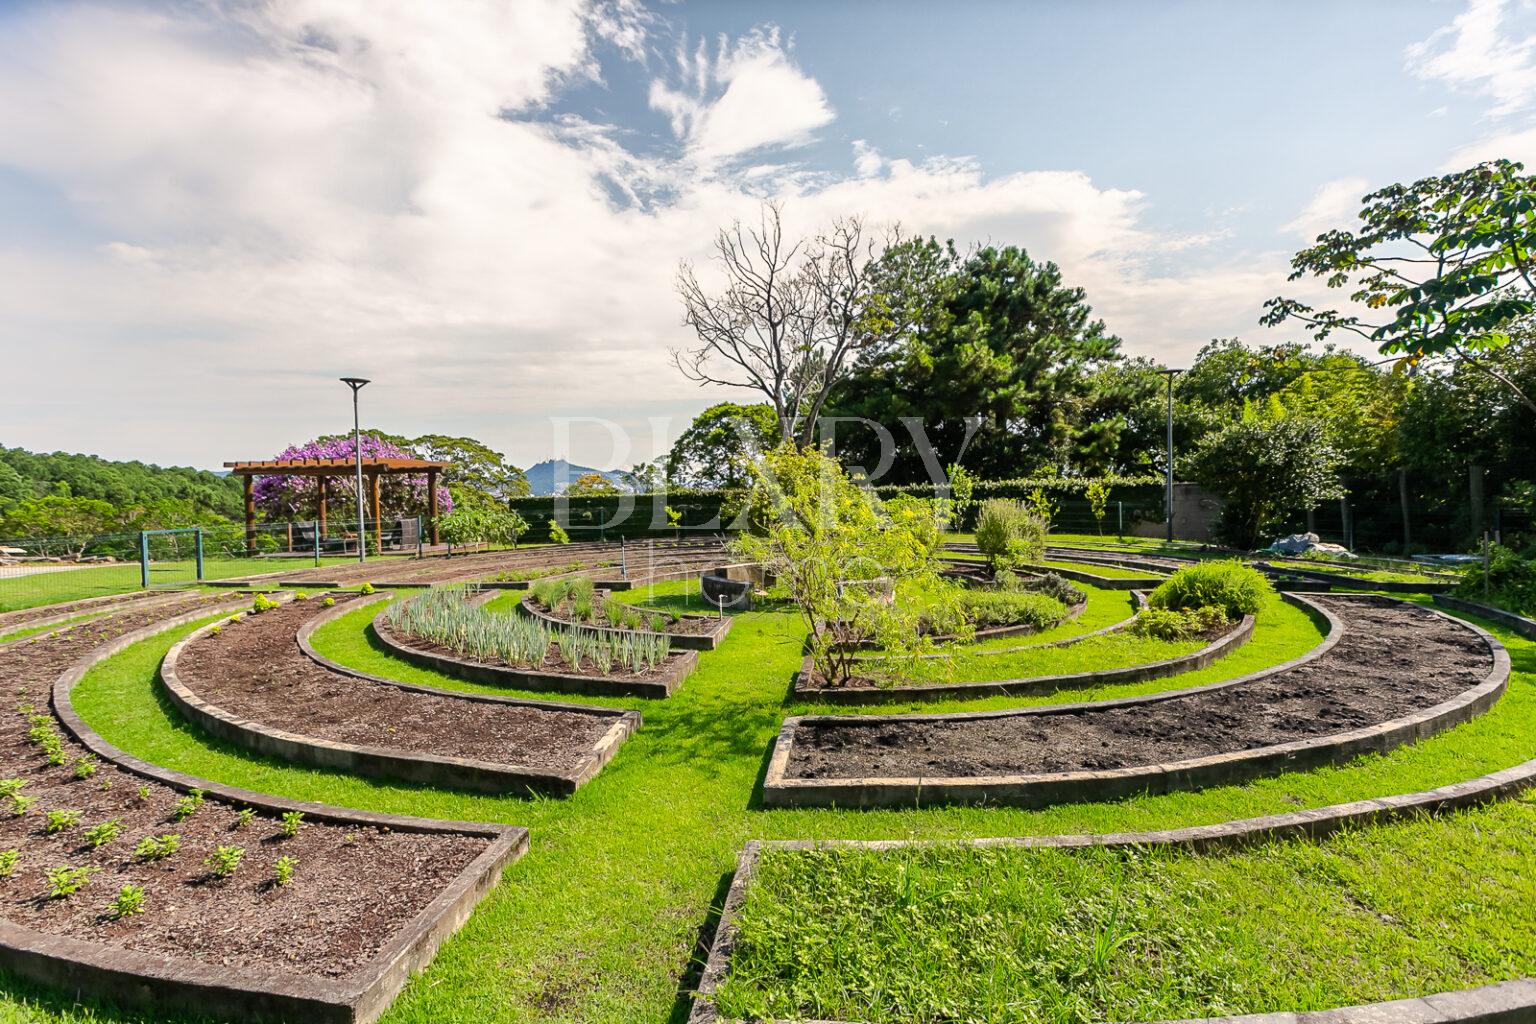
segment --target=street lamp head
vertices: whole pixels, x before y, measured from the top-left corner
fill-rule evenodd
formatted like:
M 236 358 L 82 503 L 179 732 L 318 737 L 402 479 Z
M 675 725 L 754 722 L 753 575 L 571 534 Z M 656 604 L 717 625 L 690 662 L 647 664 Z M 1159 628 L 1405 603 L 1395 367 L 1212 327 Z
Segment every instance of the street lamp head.
M 357 377 L 344 377 L 339 379 L 355 391 L 369 383 L 369 379 Z

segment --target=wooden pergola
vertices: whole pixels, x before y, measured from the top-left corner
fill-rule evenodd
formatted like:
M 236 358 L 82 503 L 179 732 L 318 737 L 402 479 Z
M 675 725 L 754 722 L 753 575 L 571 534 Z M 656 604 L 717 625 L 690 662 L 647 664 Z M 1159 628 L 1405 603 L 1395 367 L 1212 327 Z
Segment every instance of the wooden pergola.
M 254 479 L 259 476 L 309 476 L 319 478 L 319 528 L 322 538 L 326 530 L 329 481 L 335 478 L 353 478 L 357 471 L 356 458 L 337 458 L 280 459 L 223 463 L 232 474 L 243 478 L 247 538 L 254 538 L 255 524 Z M 401 457 L 365 457 L 362 461 L 362 470 L 371 492 L 372 516 L 375 524 L 373 543 L 376 555 L 381 551 L 381 504 L 380 479 L 387 475 L 426 475 L 428 494 L 426 516 L 432 544 L 438 545 L 438 477 L 452 463 Z

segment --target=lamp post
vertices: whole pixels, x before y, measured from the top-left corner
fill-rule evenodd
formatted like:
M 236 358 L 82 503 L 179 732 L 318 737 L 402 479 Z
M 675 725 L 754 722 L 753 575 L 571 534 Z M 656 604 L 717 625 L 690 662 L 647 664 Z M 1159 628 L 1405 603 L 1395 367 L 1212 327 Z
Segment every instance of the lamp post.
M 345 377 L 339 379 L 351 389 L 354 408 L 354 438 L 358 511 L 358 554 L 359 562 L 365 562 L 366 539 L 360 425 L 358 406 L 358 393 L 362 387 L 371 382 L 367 379 L 354 377 Z
M 1173 388 L 1174 378 L 1183 370 L 1167 368 L 1156 371 L 1166 377 L 1167 383 L 1166 483 L 1165 507 L 1166 527 L 1166 539 L 1170 544 L 1174 539 L 1173 512 L 1174 495 L 1173 486 L 1174 480 L 1173 457 Z

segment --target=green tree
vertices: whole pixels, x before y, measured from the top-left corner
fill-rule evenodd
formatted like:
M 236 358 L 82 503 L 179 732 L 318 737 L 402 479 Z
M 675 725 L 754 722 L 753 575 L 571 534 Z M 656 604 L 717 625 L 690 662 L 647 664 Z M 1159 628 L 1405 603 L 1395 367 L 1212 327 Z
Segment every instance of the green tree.
M 504 500 L 529 495 L 530 488 L 523 470 L 507 462 L 504 455 L 474 438 L 429 434 L 408 440 L 400 439 L 401 446 L 416 452 L 424 459 L 449 462 L 453 465 L 443 474 L 442 483 L 455 490 L 468 488 L 481 494 Z
M 669 451 L 665 464 L 667 478 L 673 485 L 703 490 L 745 487 L 750 479 L 747 463 L 752 453 L 776 445 L 778 441 L 778 420 L 771 406 L 764 403 L 747 405 L 721 401 L 697 415 Z
M 613 495 L 621 493 L 619 487 L 606 477 L 599 473 L 594 472 L 582 475 L 570 483 L 564 493 L 569 496 L 590 496 Z
M 439 519 L 439 533 L 449 545 L 467 545 L 477 543 L 509 543 L 515 546 L 519 536 L 527 532 L 529 524 L 519 513 L 508 509 L 498 501 L 476 490 L 460 487 L 453 490 L 454 505 L 452 510 Z
M 763 532 L 745 532 L 732 543 L 735 556 L 765 565 L 799 607 L 810 634 L 809 650 L 816 668 L 834 686 L 853 676 L 857 641 L 873 638 L 897 655 L 921 647 L 916 618 L 899 610 L 888 601 L 898 580 L 932 574 L 939 535 L 934 510 L 920 502 L 896 503 L 892 514 L 876 506 L 868 491 L 855 484 L 836 461 L 815 447 L 786 444 L 769 451 L 751 464 L 753 479 L 751 495 Z
M 1191 461 L 1196 480 L 1225 500 L 1217 530 L 1224 541 L 1244 549 L 1255 549 L 1278 529 L 1288 515 L 1341 495 L 1338 477 L 1339 456 L 1328 440 L 1326 425 L 1318 419 L 1285 415 L 1278 402 L 1272 399 L 1262 412 L 1251 405 L 1241 418 L 1201 440 Z
M 120 527 L 122 520 L 120 511 L 108 502 L 88 498 L 51 495 L 44 497 L 23 499 L 10 508 L 0 522 L 0 537 L 46 542 L 39 545 L 40 553 L 48 554 L 61 553 L 80 555 L 94 537 Z
M 903 327 L 891 340 L 868 348 L 828 403 L 835 415 L 866 418 L 882 425 L 898 440 L 888 479 L 901 482 L 927 481 L 929 469 L 901 420 L 908 417 L 922 424 L 941 464 L 961 458 L 979 478 L 1008 478 L 1069 464 L 1075 444 L 1103 445 L 1104 424 L 1087 422 L 1093 372 L 1117 358 L 1119 341 L 1092 317 L 1083 289 L 1068 286 L 1055 263 L 1037 262 L 1019 247 L 984 247 L 962 258 L 952 243 L 913 239 L 886 250 L 872 272 L 891 307 L 891 322 Z M 881 453 L 876 433 L 838 427 L 837 452 L 845 461 L 874 468 Z
M 1324 278 L 1330 288 L 1349 288 L 1351 301 L 1390 316 L 1370 323 L 1353 313 L 1318 309 L 1294 299 L 1278 297 L 1268 301 L 1262 322 L 1273 326 L 1293 318 L 1309 326 L 1319 339 L 1343 330 L 1371 339 L 1384 355 L 1398 355 L 1401 368 L 1412 368 L 1425 359 L 1442 357 L 1470 365 L 1506 386 L 1525 409 L 1536 414 L 1536 400 L 1486 357 L 1509 343 L 1508 326 L 1536 311 L 1536 176 L 1524 175 L 1522 164 L 1500 159 L 1457 172 L 1389 186 L 1363 197 L 1359 230 L 1330 230 L 1293 258 L 1291 280 L 1309 275 Z

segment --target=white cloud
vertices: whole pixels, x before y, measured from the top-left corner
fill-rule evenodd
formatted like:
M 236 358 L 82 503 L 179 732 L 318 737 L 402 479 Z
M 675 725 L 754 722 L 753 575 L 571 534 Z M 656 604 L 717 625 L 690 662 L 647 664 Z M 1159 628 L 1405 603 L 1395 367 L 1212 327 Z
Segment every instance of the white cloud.
M 733 42 L 721 38 L 713 60 L 702 40 L 695 51 L 679 50 L 677 64 L 686 81 L 676 88 L 659 78 L 651 82 L 650 106 L 668 116 L 674 132 L 705 165 L 767 147 L 795 147 L 811 141 L 815 130 L 830 123 L 835 115 L 820 85 L 794 65 L 776 27 L 757 30 Z
M 1529 174 L 1536 169 L 1536 128 L 1496 135 L 1460 148 L 1447 160 L 1442 169 L 1446 171 L 1460 170 L 1478 163 L 1503 158 L 1524 163 Z
M 1283 286 L 1284 254 L 1247 253 L 1227 264 L 1197 258 L 1212 232 L 1155 232 L 1143 224 L 1149 201 L 1139 190 L 1102 187 L 1081 171 L 1043 170 L 988 177 L 967 159 L 885 159 L 867 142 L 854 148 L 856 177 L 834 178 L 786 163 L 786 153 L 833 120 L 832 104 L 773 29 L 690 51 L 650 94 L 684 144 L 678 157 L 637 156 L 614 127 L 570 117 L 537 119 L 564 82 L 596 76 L 594 38 L 643 57 L 646 18 L 632 6 L 551 0 L 465 6 L 449 16 L 436 4 L 282 0 L 267 5 L 218 7 L 176 17 L 111 5 L 46 6 L 10 16 L 0 40 L 0 163 L 55 190 L 66 215 L 95 234 L 88 242 L 40 244 L 0 237 L 0 347 L 19 378 L 70 383 L 67 389 L 29 389 L 0 403 L 0 433 L 8 443 L 213 464 L 225 458 L 259 456 L 345 423 L 348 403 L 332 376 L 362 370 L 377 381 L 364 395 L 367 419 L 401 432 L 468 432 L 531 462 L 550 453 L 549 417 L 601 412 L 645 435 L 652 415 L 686 416 L 709 400 L 669 367 L 667 349 L 687 343 L 671 281 L 679 258 L 706 260 L 715 228 L 753 214 L 760 194 L 786 198 L 792 229 L 808 233 L 838 214 L 862 214 L 873 224 L 900 222 L 907 232 L 1018 245 L 1059 264 L 1134 351 L 1185 358 L 1211 336 L 1253 331 L 1262 299 Z M 577 461 L 603 462 L 607 433 L 575 446 Z
M 1492 99 L 1491 116 L 1502 116 L 1524 110 L 1536 100 L 1536 5 L 1529 0 L 1468 0 L 1466 9 L 1449 24 L 1407 50 L 1409 70 L 1425 80 L 1439 80 L 1454 88 L 1471 91 Z
M 1370 181 L 1360 177 L 1348 177 L 1327 182 L 1320 186 L 1296 218 L 1282 226 L 1282 230 L 1293 233 L 1309 243 L 1322 233 L 1335 229 L 1348 229 L 1355 225 L 1361 208 L 1360 199 L 1371 190 Z

